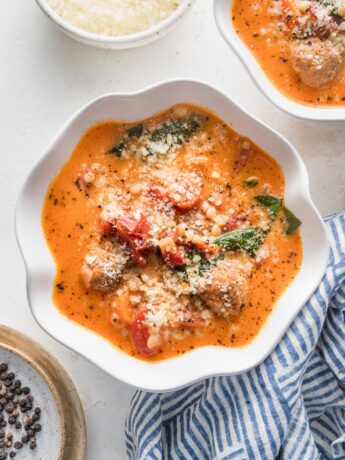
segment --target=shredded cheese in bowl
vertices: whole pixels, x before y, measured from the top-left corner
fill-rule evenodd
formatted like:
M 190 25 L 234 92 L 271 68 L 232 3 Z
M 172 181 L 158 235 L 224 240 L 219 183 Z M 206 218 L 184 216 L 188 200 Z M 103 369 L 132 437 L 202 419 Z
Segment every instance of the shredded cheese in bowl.
M 156 25 L 164 20 L 174 12 L 180 5 L 183 0 L 80 0 L 48 0 L 48 2 L 58 15 L 73 26 L 97 35 L 116 36 L 121 36 L 128 35 L 144 31 Z

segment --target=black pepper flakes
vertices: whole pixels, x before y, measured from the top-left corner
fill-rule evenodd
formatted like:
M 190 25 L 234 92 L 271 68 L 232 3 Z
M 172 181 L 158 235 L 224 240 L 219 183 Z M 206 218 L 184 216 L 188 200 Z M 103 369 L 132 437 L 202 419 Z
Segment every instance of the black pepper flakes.
M 22 387 L 22 382 L 16 378 L 16 373 L 8 371 L 8 364 L 4 363 L 0 363 L 0 460 L 10 458 L 16 458 L 16 453 L 13 449 L 18 450 L 23 448 L 23 444 L 29 444 L 30 449 L 34 450 L 37 446 L 36 437 L 36 433 L 42 432 L 42 426 L 37 423 L 41 417 L 41 410 L 38 406 L 34 406 L 34 398 L 29 387 Z M 12 430 L 15 428 L 16 432 L 13 431 L 6 431 L 6 426 L 10 426 Z M 24 435 L 23 428 L 28 433 Z

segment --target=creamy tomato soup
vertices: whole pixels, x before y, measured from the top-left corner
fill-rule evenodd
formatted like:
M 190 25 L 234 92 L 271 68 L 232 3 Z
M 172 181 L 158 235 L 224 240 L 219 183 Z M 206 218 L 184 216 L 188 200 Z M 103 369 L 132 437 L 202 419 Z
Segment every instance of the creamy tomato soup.
M 345 47 L 345 1 L 338 0 L 235 0 L 231 14 L 234 26 L 240 37 L 248 47 L 255 57 L 268 77 L 277 88 L 288 97 L 296 101 L 307 105 L 322 106 L 345 105 L 345 69 L 344 65 Z
M 273 158 L 249 140 L 239 135 L 212 113 L 203 108 L 190 105 L 177 105 L 151 118 L 133 123 L 117 121 L 104 121 L 90 128 L 77 145 L 68 161 L 49 186 L 43 209 L 42 222 L 47 242 L 56 262 L 56 277 L 53 289 L 53 301 L 62 314 L 106 338 L 123 351 L 134 356 L 154 361 L 178 355 L 200 346 L 211 345 L 234 347 L 245 345 L 257 335 L 278 299 L 298 272 L 302 258 L 302 246 L 299 231 L 300 221 L 284 204 L 284 174 Z

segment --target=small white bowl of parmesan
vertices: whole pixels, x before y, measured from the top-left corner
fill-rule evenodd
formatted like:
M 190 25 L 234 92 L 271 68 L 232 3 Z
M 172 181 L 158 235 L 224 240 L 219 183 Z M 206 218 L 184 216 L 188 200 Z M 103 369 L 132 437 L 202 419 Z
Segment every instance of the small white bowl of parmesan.
M 85 44 L 101 48 L 112 49 L 129 49 L 147 44 L 161 37 L 173 29 L 177 23 L 181 20 L 194 4 L 195 0 L 70 0 L 36 0 L 41 9 L 56 26 L 70 37 Z

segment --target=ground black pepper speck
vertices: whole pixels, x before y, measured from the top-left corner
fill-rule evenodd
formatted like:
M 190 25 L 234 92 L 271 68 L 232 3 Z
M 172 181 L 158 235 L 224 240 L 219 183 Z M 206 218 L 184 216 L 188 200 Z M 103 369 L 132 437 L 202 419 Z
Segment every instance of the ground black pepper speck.
M 23 448 L 25 443 L 32 450 L 37 448 L 36 436 L 42 429 L 41 424 L 36 423 L 41 419 L 41 411 L 40 407 L 34 405 L 34 398 L 29 387 L 23 386 L 21 380 L 16 379 L 16 374 L 9 370 L 8 363 L 0 363 L 0 460 L 5 460 L 9 458 L 14 458 L 18 455 L 15 450 L 19 450 Z

